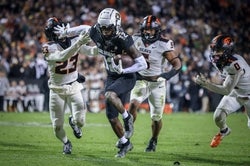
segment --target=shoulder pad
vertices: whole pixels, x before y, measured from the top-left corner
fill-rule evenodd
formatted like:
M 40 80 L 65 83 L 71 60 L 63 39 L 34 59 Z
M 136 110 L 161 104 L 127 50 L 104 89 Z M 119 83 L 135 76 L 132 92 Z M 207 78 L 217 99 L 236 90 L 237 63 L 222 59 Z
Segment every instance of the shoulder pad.
M 168 42 L 169 40 L 169 39 L 161 37 L 160 36 L 159 41 Z
M 49 42 L 44 44 L 43 44 L 42 48 L 42 52 L 45 56 L 50 53 L 53 52 L 55 52 L 57 49 L 57 44 L 54 42 Z

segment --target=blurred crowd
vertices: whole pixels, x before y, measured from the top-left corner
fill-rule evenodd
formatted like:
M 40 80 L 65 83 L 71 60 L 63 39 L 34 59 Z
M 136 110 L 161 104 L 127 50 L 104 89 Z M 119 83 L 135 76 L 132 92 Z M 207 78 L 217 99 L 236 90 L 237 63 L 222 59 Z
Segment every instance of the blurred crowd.
M 8 0 L 1 0 L 0 5 L 0 97 L 0 106 L 3 99 L 4 101 L 4 108 L 0 108 L 0 111 L 48 111 L 48 95 L 49 91 L 47 85 L 48 76 L 47 71 L 47 65 L 41 52 L 41 44 L 47 41 L 43 31 L 47 19 L 54 16 L 59 18 L 73 26 L 84 24 L 92 25 L 96 23 L 97 17 L 99 13 L 103 8 L 112 7 L 116 9 L 121 13 L 122 19 L 122 25 L 127 33 L 132 34 L 139 32 L 139 22 L 147 15 L 152 14 L 160 18 L 162 23 L 163 35 L 175 41 L 176 50 L 182 60 L 183 64 L 182 70 L 179 75 L 166 82 L 169 88 L 167 92 L 168 95 L 166 103 L 171 105 L 173 112 L 183 111 L 194 112 L 204 112 L 213 111 L 217 105 L 221 96 L 207 91 L 196 85 L 192 80 L 193 76 L 200 72 L 205 74 L 213 81 L 220 83 L 222 79 L 220 75 L 213 67 L 210 62 L 209 55 L 210 54 L 208 44 L 213 36 L 222 33 L 232 34 L 236 42 L 236 50 L 241 55 L 250 63 L 250 49 L 249 45 L 250 37 L 250 31 L 249 27 L 250 21 L 250 2 L 247 0 L 236 1 L 232 0 L 210 0 L 208 1 L 196 0 L 93 0 L 89 1 L 85 0 L 24 0 L 20 1 Z M 79 71 L 87 77 L 83 93 L 85 98 L 88 102 L 90 112 L 98 112 L 104 108 L 103 97 L 103 87 L 106 76 L 101 56 L 95 57 L 91 57 L 84 55 L 80 55 Z M 19 88 L 22 86 L 26 88 Z

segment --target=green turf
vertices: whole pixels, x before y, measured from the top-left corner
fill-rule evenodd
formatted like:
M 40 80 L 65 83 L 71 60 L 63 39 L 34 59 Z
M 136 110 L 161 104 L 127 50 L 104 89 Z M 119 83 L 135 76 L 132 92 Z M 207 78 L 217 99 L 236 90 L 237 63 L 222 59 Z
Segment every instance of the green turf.
M 62 155 L 62 145 L 56 138 L 53 133 L 48 113 L 0 113 L 0 166 L 101 166 L 172 166 L 174 161 L 179 161 L 182 166 L 250 166 L 250 131 L 247 127 L 247 121 L 246 116 L 242 113 L 233 114 L 229 116 L 227 121 L 232 130 L 231 135 L 225 138 L 220 146 L 216 148 L 210 148 L 209 144 L 212 138 L 218 129 L 216 128 L 212 119 L 212 114 L 199 114 L 179 113 L 168 115 L 164 114 L 163 120 L 164 124 L 161 134 L 158 140 L 157 152 L 153 153 L 145 153 L 144 151 L 151 134 L 149 114 L 139 114 L 135 126 L 135 133 L 131 140 L 134 145 L 134 149 L 123 159 L 118 159 L 114 157 L 117 151 L 114 144 L 117 140 L 110 127 L 104 113 L 95 114 L 91 113 L 87 113 L 87 123 L 84 129 L 84 136 L 80 139 L 76 139 L 73 135 L 70 127 L 65 120 L 65 128 L 69 138 L 73 145 L 73 150 L 72 155 Z

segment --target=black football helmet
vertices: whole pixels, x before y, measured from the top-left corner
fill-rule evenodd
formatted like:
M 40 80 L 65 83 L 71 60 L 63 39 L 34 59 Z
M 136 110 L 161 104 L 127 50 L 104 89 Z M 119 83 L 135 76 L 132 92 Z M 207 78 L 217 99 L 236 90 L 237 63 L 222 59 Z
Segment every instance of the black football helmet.
M 54 27 L 58 26 L 58 25 L 62 26 L 64 24 L 66 27 L 66 23 L 62 22 L 62 20 L 55 17 L 52 17 L 48 19 L 46 23 L 46 25 L 44 31 L 46 36 L 48 40 L 53 41 L 58 41 L 59 39 L 58 40 L 58 35 L 54 33 Z
M 211 51 L 210 55 L 210 59 L 212 63 L 216 65 L 216 67 L 220 70 L 222 70 L 222 68 L 230 63 L 230 60 L 232 57 L 234 49 L 234 42 L 231 36 L 229 35 L 217 35 L 217 36 L 213 38 L 210 44 Z
M 159 39 L 160 38 L 161 30 L 161 24 L 159 20 L 156 16 L 150 15 L 146 16 L 143 20 L 143 21 L 140 26 L 141 35 L 144 42 L 147 42 L 152 43 Z M 145 33 L 144 30 L 151 30 L 149 29 L 153 29 L 155 30 L 155 34 L 153 36 L 148 33 Z

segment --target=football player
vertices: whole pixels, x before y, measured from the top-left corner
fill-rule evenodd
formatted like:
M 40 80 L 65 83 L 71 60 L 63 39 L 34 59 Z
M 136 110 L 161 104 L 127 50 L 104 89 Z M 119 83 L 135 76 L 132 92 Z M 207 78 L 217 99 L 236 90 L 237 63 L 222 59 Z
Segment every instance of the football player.
M 210 58 L 213 65 L 217 68 L 219 72 L 224 75 L 225 79 L 222 85 L 218 85 L 212 82 L 205 78 L 205 76 L 201 74 L 196 76 L 195 82 L 201 86 L 213 92 L 218 93 L 224 95 L 216 109 L 214 113 L 213 118 L 217 127 L 219 128 L 219 132 L 214 136 L 210 144 L 211 147 L 217 147 L 220 143 L 224 137 L 230 134 L 231 130 L 226 123 L 226 117 L 240 109 L 243 105 L 244 106 L 248 119 L 248 126 L 250 129 L 250 81 L 249 83 L 250 75 L 250 68 L 246 61 L 243 58 L 243 57 L 235 53 L 234 48 L 234 42 L 231 36 L 222 34 L 224 35 L 219 35 L 213 38 L 210 45 L 211 53 Z
M 44 32 L 49 42 L 44 44 L 42 48 L 45 58 L 48 63 L 48 69 L 50 78 L 48 83 L 50 89 L 49 106 L 50 116 L 52 123 L 55 135 L 63 144 L 63 154 L 71 154 L 72 148 L 71 142 L 67 137 L 65 131 L 63 127 L 64 121 L 64 114 L 67 107 L 70 109 L 72 115 L 69 118 L 69 123 L 73 130 L 73 132 L 76 138 L 82 138 L 82 128 L 85 122 L 86 107 L 82 97 L 81 90 L 83 87 L 82 82 L 84 82 L 84 76 L 80 75 L 77 71 L 78 53 L 86 53 L 91 54 L 91 49 L 87 46 L 84 45 L 90 41 L 89 37 L 87 33 L 90 27 L 85 25 L 85 27 L 80 35 L 69 38 L 67 37 L 63 37 L 55 33 L 54 34 L 55 27 L 60 26 L 66 26 L 66 24 L 56 17 L 52 17 L 47 20 Z
M 147 15 L 143 20 L 140 26 L 140 34 L 133 36 L 134 41 L 137 48 L 144 56 L 148 64 L 148 68 L 144 70 L 138 72 L 136 84 L 131 93 L 129 111 L 133 116 L 135 122 L 137 115 L 137 111 L 140 105 L 143 101 L 147 99 L 150 107 L 150 111 L 152 134 L 147 147 L 146 146 L 145 152 L 150 152 L 155 151 L 159 134 L 162 127 L 162 116 L 164 109 L 165 105 L 166 91 L 166 86 L 165 81 L 176 75 L 180 70 L 182 66 L 181 61 L 179 57 L 175 52 L 174 43 L 172 40 L 163 38 L 161 34 L 161 24 L 158 18 L 152 15 Z M 166 62 L 173 67 L 170 71 L 164 72 L 165 62 Z
M 136 48 L 133 40 L 131 36 L 124 32 L 121 26 L 121 17 L 120 13 L 116 10 L 112 8 L 104 8 L 100 13 L 97 20 L 97 23 L 91 27 L 89 35 L 92 40 L 96 45 L 98 49 L 99 54 L 103 56 L 106 69 L 107 73 L 107 79 L 105 87 L 106 109 L 106 115 L 114 132 L 118 138 L 120 143 L 119 150 L 115 157 L 123 158 L 128 151 L 132 150 L 133 146 L 129 139 L 133 133 L 133 116 L 127 112 L 124 106 L 129 97 L 130 92 L 134 86 L 136 79 L 135 72 L 142 70 L 147 68 L 147 64 L 145 59 L 142 55 Z M 127 68 L 124 68 L 123 69 L 121 59 L 117 65 L 114 61 L 114 56 L 120 54 L 126 54 L 131 56 L 134 61 L 133 65 Z M 63 34 L 74 34 L 81 29 L 81 26 L 70 28 L 65 31 L 65 29 Z M 121 123 L 118 117 L 119 112 L 122 116 L 124 124 L 125 132 Z

